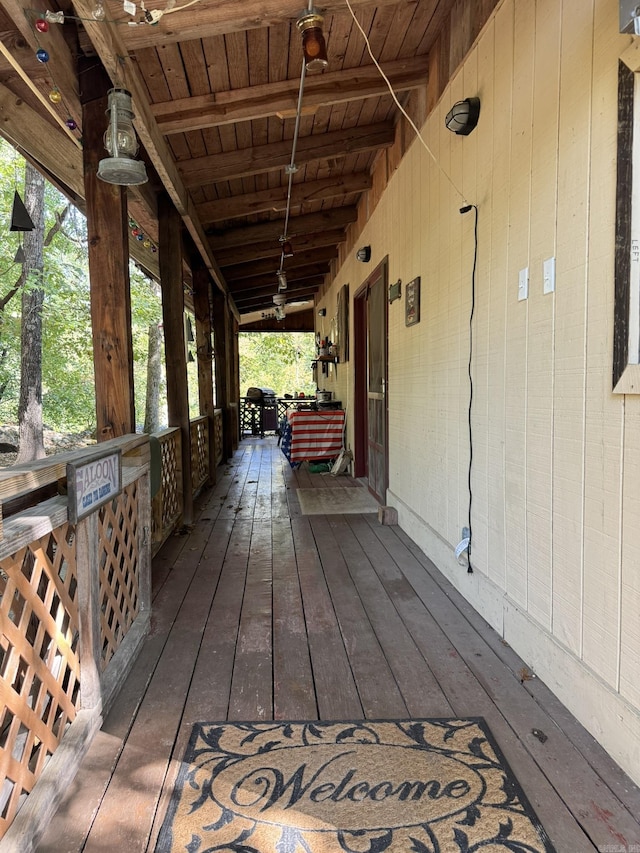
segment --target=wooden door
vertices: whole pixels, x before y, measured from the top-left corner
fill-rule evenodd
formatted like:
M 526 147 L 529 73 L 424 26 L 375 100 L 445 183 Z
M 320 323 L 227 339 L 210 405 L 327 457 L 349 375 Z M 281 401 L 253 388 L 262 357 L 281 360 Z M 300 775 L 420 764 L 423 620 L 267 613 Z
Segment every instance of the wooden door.
M 387 374 L 387 262 L 382 262 L 355 297 L 355 404 L 355 425 L 356 475 L 367 479 L 370 490 L 381 503 L 385 502 L 388 483 Z

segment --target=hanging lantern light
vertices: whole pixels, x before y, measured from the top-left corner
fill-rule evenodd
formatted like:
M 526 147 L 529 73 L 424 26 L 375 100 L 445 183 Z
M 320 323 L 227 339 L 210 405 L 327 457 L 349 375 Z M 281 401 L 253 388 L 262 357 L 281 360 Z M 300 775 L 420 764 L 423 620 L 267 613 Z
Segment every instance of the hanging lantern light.
M 311 9 L 299 16 L 296 22 L 298 28 L 302 35 L 302 45 L 306 70 L 311 72 L 322 70 L 328 66 L 328 60 L 326 46 L 322 30 L 323 18 L 315 9 Z
M 111 89 L 108 94 L 108 104 L 109 124 L 104 136 L 104 145 L 110 156 L 100 161 L 98 168 L 98 177 L 105 182 L 118 185 L 138 185 L 148 181 L 144 162 L 134 159 L 138 149 L 138 143 L 132 121 L 134 117 L 131 100 L 131 95 L 126 89 Z
M 287 289 L 287 279 L 286 274 L 284 270 L 280 270 L 277 274 L 278 282 L 278 290 L 283 291 Z

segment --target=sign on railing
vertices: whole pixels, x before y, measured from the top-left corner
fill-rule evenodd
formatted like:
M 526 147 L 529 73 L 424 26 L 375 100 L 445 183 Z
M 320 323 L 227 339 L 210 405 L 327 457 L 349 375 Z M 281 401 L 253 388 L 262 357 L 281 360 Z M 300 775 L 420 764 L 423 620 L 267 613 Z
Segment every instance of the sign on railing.
M 115 497 L 121 492 L 122 474 L 121 451 L 102 453 L 77 462 L 68 462 L 67 467 L 67 485 L 69 500 L 69 520 L 73 525 Z

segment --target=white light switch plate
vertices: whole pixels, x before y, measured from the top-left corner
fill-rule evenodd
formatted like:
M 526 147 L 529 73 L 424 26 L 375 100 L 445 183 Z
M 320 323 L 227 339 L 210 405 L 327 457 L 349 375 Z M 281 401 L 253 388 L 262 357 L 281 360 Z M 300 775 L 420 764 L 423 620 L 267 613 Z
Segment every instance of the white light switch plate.
M 543 290 L 544 294 L 552 293 L 555 289 L 555 257 L 550 257 L 552 258 L 545 259 L 543 263 Z
M 519 271 L 518 290 L 518 301 L 526 300 L 528 297 L 528 290 L 529 278 L 528 267 Z

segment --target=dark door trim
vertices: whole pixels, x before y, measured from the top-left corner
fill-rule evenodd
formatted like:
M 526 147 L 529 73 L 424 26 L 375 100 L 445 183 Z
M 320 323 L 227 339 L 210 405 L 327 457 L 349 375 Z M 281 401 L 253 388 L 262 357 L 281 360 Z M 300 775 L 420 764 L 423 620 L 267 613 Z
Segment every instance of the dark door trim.
M 388 257 L 385 257 L 367 278 L 354 295 L 354 477 L 368 477 L 368 363 L 367 340 L 367 302 L 369 289 L 378 279 L 382 278 L 382 285 L 385 291 L 384 332 L 385 344 L 388 342 L 388 301 L 386 297 L 386 290 L 388 282 Z M 383 498 L 388 486 L 389 452 L 388 419 L 388 346 L 385 345 L 384 368 L 385 380 L 385 448 L 384 452 L 385 478 Z

